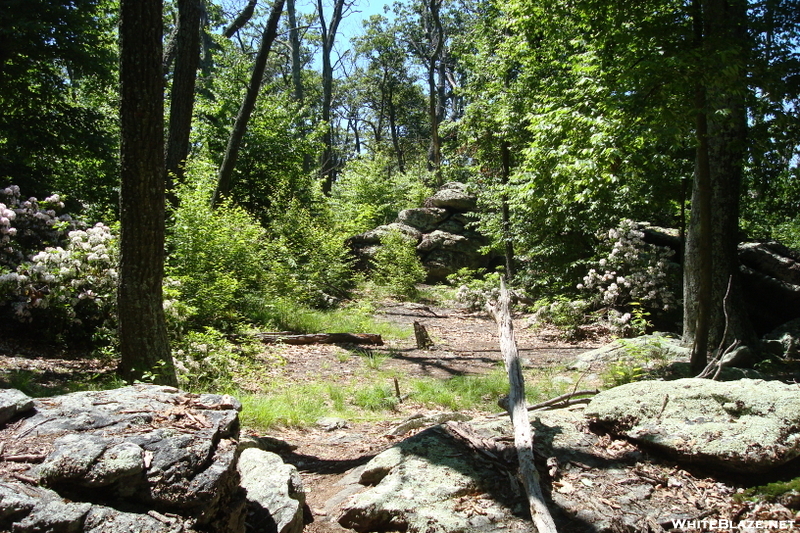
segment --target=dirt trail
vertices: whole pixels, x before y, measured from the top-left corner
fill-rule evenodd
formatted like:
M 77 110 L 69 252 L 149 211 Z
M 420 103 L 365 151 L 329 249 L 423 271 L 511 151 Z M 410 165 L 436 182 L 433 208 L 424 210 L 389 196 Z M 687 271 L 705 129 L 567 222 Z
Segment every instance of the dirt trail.
M 409 303 L 385 304 L 379 311 L 379 317 L 394 323 L 409 326 L 415 321 L 425 326 L 434 343 L 431 349 L 417 349 L 414 337 L 379 348 L 367 348 L 373 352 L 392 355 L 382 363 L 382 368 L 396 371 L 404 376 L 446 379 L 453 376 L 482 374 L 502 366 L 496 323 L 486 313 L 471 313 L 464 310 Z M 337 484 L 348 470 L 365 463 L 377 454 L 396 443 L 400 439 L 385 435 L 400 420 L 414 414 L 426 414 L 426 409 L 419 405 L 401 404 L 397 412 L 387 415 L 387 420 L 379 423 L 348 423 L 348 427 L 327 431 L 317 427 L 274 431 L 269 434 L 297 446 L 294 451 L 284 455 L 284 460 L 297 466 L 303 479 L 312 521 L 305 528 L 305 533 L 349 532 L 337 524 L 334 510 L 326 508 L 326 502 L 342 488 Z M 342 380 L 354 375 L 363 364 L 358 358 L 336 357 L 346 351 L 340 346 L 284 346 L 281 353 L 288 363 L 279 371 L 292 381 L 324 377 L 333 381 Z M 524 327 L 524 318 L 515 320 L 515 334 L 526 368 L 547 370 L 561 367 L 579 354 L 602 344 L 602 339 L 571 344 L 559 340 L 556 335 L 536 333 Z

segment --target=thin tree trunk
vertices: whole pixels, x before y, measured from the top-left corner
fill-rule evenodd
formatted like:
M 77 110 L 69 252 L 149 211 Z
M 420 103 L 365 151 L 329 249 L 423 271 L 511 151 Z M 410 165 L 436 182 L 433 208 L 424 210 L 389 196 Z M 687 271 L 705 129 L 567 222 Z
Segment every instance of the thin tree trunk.
M 225 37 L 230 39 L 237 31 L 246 25 L 253 15 L 257 4 L 257 0 L 249 0 L 248 3 L 242 11 L 232 23 L 224 30 L 223 34 Z
M 176 41 L 176 61 L 171 91 L 169 128 L 165 150 L 167 196 L 171 204 L 176 207 L 179 203 L 174 190 L 175 185 L 183 182 L 185 171 L 185 163 L 188 157 L 197 72 L 200 56 L 200 25 L 202 9 L 201 0 L 178 0 L 178 9 L 179 14 Z
M 509 143 L 506 139 L 501 142 L 501 183 L 503 190 L 501 197 L 501 214 L 502 232 L 504 244 L 504 252 L 506 267 L 506 275 L 509 280 L 513 279 L 515 275 L 514 254 L 513 242 L 510 225 L 510 212 L 506 188 L 508 184 L 511 172 L 511 155 Z
M 331 56 L 339 24 L 341 22 L 344 6 L 344 0 L 336 0 L 329 25 L 325 22 L 322 0 L 317 0 L 317 7 L 320 21 L 322 44 L 322 82 L 323 88 L 322 113 L 322 119 L 326 126 L 323 136 L 323 146 L 320 163 L 320 176 L 322 180 L 322 189 L 325 194 L 330 193 L 335 178 L 336 166 L 333 147 L 333 131 L 331 121 L 331 116 L 333 80 L 333 68 Z
M 169 343 L 163 309 L 162 285 L 164 268 L 165 194 L 164 137 L 163 125 L 162 0 L 122 0 L 120 6 L 120 100 L 121 136 L 120 159 L 121 169 L 120 208 L 121 233 L 120 238 L 120 265 L 118 292 L 118 327 L 121 357 L 119 371 L 122 377 L 132 381 L 151 373 L 155 382 L 172 385 L 177 384 Z
M 232 176 L 237 161 L 242 140 L 246 132 L 248 123 L 254 109 L 261 86 L 268 56 L 271 46 L 277 35 L 278 22 L 283 9 L 284 0 L 275 0 L 267 23 L 264 30 L 259 50 L 254 65 L 247 91 L 234 124 L 221 167 L 218 173 L 218 183 L 212 199 L 212 205 L 217 206 L 230 191 L 232 186 Z

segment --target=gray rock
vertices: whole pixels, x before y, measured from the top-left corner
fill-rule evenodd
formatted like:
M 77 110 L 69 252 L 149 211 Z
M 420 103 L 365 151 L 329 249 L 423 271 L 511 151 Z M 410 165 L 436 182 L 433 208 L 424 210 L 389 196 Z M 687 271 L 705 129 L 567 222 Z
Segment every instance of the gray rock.
M 0 429 L 0 440 L 6 442 L 6 453 L 26 454 L 33 450 L 44 450 L 48 453 L 41 464 L 30 464 L 24 475 L 50 487 L 75 503 L 102 500 L 115 507 L 151 509 L 155 513 L 175 513 L 206 531 L 218 533 L 242 533 L 244 529 L 244 499 L 239 488 L 236 467 L 236 440 L 239 429 L 238 412 L 242 405 L 230 396 L 207 394 L 189 394 L 170 387 L 139 385 L 115 390 L 82 392 L 35 400 L 35 412 L 15 426 Z M 27 495 L 37 501 L 32 508 L 22 500 L 9 500 L 0 490 L 0 497 L 8 501 L 7 512 L 16 516 L 13 527 L 33 531 L 49 531 L 33 511 L 51 500 L 38 493 Z M 73 521 L 65 518 L 52 531 L 71 530 Z M 66 517 L 77 508 L 54 505 L 54 509 Z
M 301 533 L 304 527 L 303 514 L 305 495 L 298 471 L 294 466 L 285 464 L 279 455 L 250 447 L 241 452 L 237 467 L 241 480 L 240 485 L 245 491 L 248 504 L 248 531 L 259 532 L 275 531 L 279 533 Z
M 785 358 L 800 358 L 800 318 L 788 322 L 771 331 L 763 337 L 763 343 L 769 352 L 777 356 Z
M 691 349 L 681 345 L 680 339 L 661 333 L 656 333 L 629 339 L 618 339 L 602 347 L 582 353 L 567 368 L 571 370 L 588 370 L 596 364 L 605 364 L 614 362 L 638 359 L 638 363 L 648 363 L 652 366 L 677 361 L 688 361 L 691 355 Z
M 648 381 L 625 384 L 597 395 L 587 407 L 586 414 L 611 432 L 663 450 L 680 460 L 737 473 L 765 472 L 783 464 L 800 455 L 800 410 L 800 390 L 796 386 L 766 381 L 745 379 L 729 382 L 720 382 L 702 379 L 687 378 L 674 381 Z
M 83 522 L 91 507 L 90 503 L 77 503 L 60 500 L 40 500 L 25 518 L 13 524 L 12 533 L 78 533 L 82 531 Z
M 29 397 L 20 391 L 15 389 L 0 389 L 0 424 L 3 424 L 18 414 L 26 412 L 33 408 L 34 404 L 33 399 Z
M 408 225 L 400 223 L 392 223 L 385 225 L 379 226 L 373 229 L 350 238 L 351 244 L 356 244 L 360 246 L 372 244 L 379 245 L 382 239 L 392 231 L 398 231 L 411 240 L 418 242 L 421 238 L 422 233 L 417 229 Z
M 189 533 L 193 531 L 185 526 L 179 517 L 169 516 L 153 513 L 154 517 L 148 514 L 130 513 L 122 512 L 112 508 L 95 505 L 91 507 L 85 518 L 82 531 L 87 533 Z
M 51 501 L 60 500 L 60 497 L 55 492 L 45 489 L 37 487 L 33 487 L 14 481 L 3 481 L 0 485 L 0 530 L 6 531 L 11 529 L 13 523 L 17 522 L 27 516 L 40 501 Z
M 451 182 L 444 185 L 432 196 L 425 201 L 425 207 L 432 207 L 445 208 L 454 211 L 463 212 L 476 210 L 477 204 L 477 197 L 469 193 L 465 184 L 456 182 Z
M 326 431 L 333 431 L 339 429 L 343 429 L 348 427 L 348 423 L 346 419 L 335 417 L 324 417 L 316 420 L 316 425 L 320 428 Z
M 406 531 L 410 533 L 448 533 L 460 531 L 481 532 L 533 531 L 533 527 L 513 513 L 521 511 L 525 501 L 509 485 L 508 478 L 493 467 L 479 461 L 462 444 L 436 426 L 422 432 L 379 454 L 368 463 L 361 473 L 359 485 L 372 485 L 357 494 L 350 486 L 343 489 L 350 497 L 343 506 L 338 522 L 344 527 L 361 531 Z M 463 505 L 468 495 L 472 495 L 476 500 L 473 505 L 482 512 L 473 514 L 469 505 Z
M 450 213 L 445 209 L 432 207 L 430 208 L 417 208 L 402 210 L 398 215 L 398 222 L 405 225 L 412 227 L 424 233 L 433 230 L 438 225 L 447 219 Z

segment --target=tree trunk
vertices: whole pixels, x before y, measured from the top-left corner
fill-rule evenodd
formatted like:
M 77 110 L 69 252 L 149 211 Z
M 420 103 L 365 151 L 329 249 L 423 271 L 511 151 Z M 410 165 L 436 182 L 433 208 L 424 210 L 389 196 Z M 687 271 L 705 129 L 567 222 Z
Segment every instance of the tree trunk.
M 177 381 L 170 350 L 163 309 L 162 285 L 164 265 L 165 199 L 164 137 L 163 130 L 162 0 L 122 0 L 120 7 L 120 62 L 121 174 L 120 205 L 121 232 L 120 241 L 120 266 L 118 292 L 119 335 L 121 358 L 118 372 L 127 380 L 139 379 L 149 373 L 157 383 L 176 385 Z
M 257 4 L 257 0 L 249 0 L 248 3 L 242 11 L 232 23 L 224 30 L 223 34 L 225 37 L 230 39 L 237 31 L 246 25 L 253 15 Z
M 706 367 L 707 361 L 712 295 L 712 281 L 711 196 L 711 177 L 709 163 L 708 131 L 706 101 L 706 93 L 702 82 L 698 81 L 695 91 L 696 125 L 696 157 L 692 196 L 691 223 L 686 242 L 686 252 L 685 273 L 689 273 L 684 283 L 685 315 L 695 317 L 692 321 L 685 320 L 686 335 L 692 337 L 691 369 L 693 375 L 699 375 Z M 695 47 L 698 51 L 703 49 L 704 28 L 700 0 L 692 0 Z
M 325 22 L 322 0 L 317 0 L 317 6 L 321 29 L 322 51 L 322 85 L 323 90 L 322 111 L 321 115 L 326 128 L 323 137 L 323 146 L 320 163 L 320 176 L 322 180 L 322 189 L 325 194 L 329 194 L 335 179 L 336 165 L 333 147 L 333 131 L 331 121 L 331 117 L 333 78 L 333 68 L 331 56 L 339 24 L 341 20 L 344 7 L 344 0 L 336 0 L 329 25 Z
M 277 35 L 278 22 L 283 9 L 284 0 L 275 0 L 268 20 L 263 33 L 259 51 L 256 58 L 247 91 L 236 118 L 221 166 L 218 173 L 218 183 L 212 199 L 212 205 L 217 206 L 230 192 L 232 185 L 232 176 L 237 161 L 242 140 L 246 132 L 248 123 L 254 109 L 261 86 L 269 52 L 272 44 Z
M 169 127 L 165 157 L 166 164 L 167 194 L 172 205 L 176 207 L 179 202 L 173 188 L 184 181 L 185 163 L 188 157 L 197 72 L 200 56 L 200 25 L 202 9 L 201 0 L 178 0 L 179 15 L 176 39 L 176 60 L 171 93 Z
M 711 267 L 711 294 L 708 327 L 708 347 L 725 349 L 737 341 L 745 345 L 754 345 L 755 337 L 743 304 L 738 272 L 739 264 L 737 257 L 739 202 L 747 133 L 746 126 L 745 94 L 747 89 L 746 68 L 747 63 L 746 0 L 702 0 L 704 28 L 704 58 L 711 63 L 705 67 L 705 72 L 714 74 L 714 79 L 703 79 L 705 94 L 705 114 L 709 181 L 711 194 L 710 249 L 713 259 Z M 688 230 L 685 262 L 684 319 L 684 341 L 693 342 L 697 336 L 698 308 L 697 303 L 701 271 L 697 263 L 698 248 L 702 245 L 699 240 L 695 201 L 699 199 L 693 192 L 691 221 Z M 729 298 L 725 298 L 729 282 L 731 287 Z
M 511 157 L 510 144 L 506 139 L 501 142 L 501 184 L 503 188 L 501 199 L 501 216 L 502 230 L 504 245 L 504 253 L 507 279 L 511 281 L 515 275 L 514 252 L 513 241 L 511 233 L 510 216 L 510 212 L 506 188 L 508 184 L 511 172 Z
M 428 61 L 427 69 L 429 97 L 429 117 L 431 129 L 431 138 L 428 156 L 428 169 L 434 173 L 436 186 L 441 186 L 443 182 L 441 163 L 441 142 L 439 132 L 439 91 L 436 81 L 437 63 L 441 61 L 441 57 L 444 46 L 444 38 L 440 15 L 441 0 L 429 0 L 428 7 L 433 25 L 430 36 L 432 49 Z
M 524 379 L 513 327 L 510 309 L 510 295 L 501 277 L 501 294 L 496 306 L 489 308 L 497 323 L 501 349 L 509 379 L 510 386 L 508 400 L 509 406 L 508 410 L 512 420 L 515 442 L 520 468 L 520 473 L 528 498 L 530 512 L 537 531 L 541 533 L 556 533 L 556 526 L 544 500 L 538 471 L 535 467 L 531 429 L 531 425 L 526 405 Z

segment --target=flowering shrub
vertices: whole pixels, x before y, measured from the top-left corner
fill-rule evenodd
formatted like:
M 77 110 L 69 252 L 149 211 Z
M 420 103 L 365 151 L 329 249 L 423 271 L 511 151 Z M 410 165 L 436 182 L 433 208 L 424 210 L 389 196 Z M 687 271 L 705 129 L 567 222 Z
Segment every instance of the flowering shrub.
M 628 329 L 650 309 L 657 312 L 666 312 L 676 309 L 680 303 L 676 295 L 678 284 L 678 267 L 670 260 L 674 253 L 671 249 L 645 243 L 641 224 L 630 220 L 622 220 L 619 227 L 610 230 L 602 239 L 610 248 L 607 256 L 599 260 L 597 268 L 591 268 L 577 288 L 588 293 L 595 307 L 607 309 L 606 318 L 611 329 L 618 333 Z M 641 304 L 642 310 L 638 309 L 635 304 Z
M 66 214 L 58 214 L 58 210 L 63 209 L 64 205 L 59 195 L 55 194 L 40 202 L 32 197 L 22 201 L 19 186 L 13 185 L 0 190 L 0 268 L 13 270 L 27 259 L 29 255 L 48 246 L 54 246 L 63 243 L 69 230 L 78 228 L 79 224 Z
M 0 275 L 0 292 L 11 306 L 15 318 L 24 322 L 32 321 L 36 314 L 48 319 L 50 328 L 65 328 L 83 325 L 91 328 L 113 322 L 116 290 L 118 251 L 116 237 L 108 226 L 99 223 L 93 227 L 85 230 L 73 230 L 67 234 L 67 241 L 64 247 L 48 247 L 17 267 L 15 271 Z

